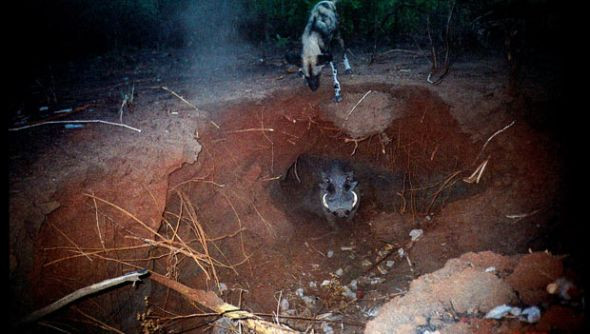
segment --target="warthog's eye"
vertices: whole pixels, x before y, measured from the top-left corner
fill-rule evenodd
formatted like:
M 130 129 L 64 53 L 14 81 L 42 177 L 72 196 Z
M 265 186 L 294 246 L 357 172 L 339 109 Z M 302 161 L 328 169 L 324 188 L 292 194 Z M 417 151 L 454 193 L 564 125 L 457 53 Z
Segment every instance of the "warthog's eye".
M 351 211 L 350 210 L 346 210 L 345 213 L 347 215 L 349 215 Z
M 344 186 L 344 190 L 347 191 L 349 191 L 351 187 L 350 184 L 346 183 Z
M 337 214 L 337 212 L 333 211 L 331 212 L 335 217 Z
M 335 193 L 335 186 L 331 183 L 330 183 L 327 188 L 326 191 L 327 189 L 328 193 L 332 194 Z

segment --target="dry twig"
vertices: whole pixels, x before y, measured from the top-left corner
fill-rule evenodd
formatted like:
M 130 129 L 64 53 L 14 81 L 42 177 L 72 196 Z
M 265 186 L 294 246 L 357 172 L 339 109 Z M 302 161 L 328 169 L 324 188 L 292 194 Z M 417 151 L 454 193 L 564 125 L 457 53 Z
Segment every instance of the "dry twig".
M 488 163 L 489 159 L 489 157 L 483 162 L 482 162 L 470 176 L 466 178 L 463 178 L 463 181 L 467 183 L 474 183 L 478 184 L 485 169 Z
M 166 86 L 162 86 L 161 88 L 167 91 L 176 97 L 180 99 L 180 100 L 194 109 L 196 110 L 194 111 L 199 111 L 199 109 L 193 104 L 180 95 L 173 91 L 167 87 Z
M 482 147 L 475 160 L 476 161 L 477 161 L 489 143 L 494 137 L 505 131 L 511 127 L 515 124 L 515 121 L 512 121 L 512 122 L 501 129 L 497 131 L 488 138 Z
M 134 284 L 140 280 L 140 277 L 145 275 L 149 272 L 146 269 L 134 271 L 115 278 L 105 280 L 95 284 L 80 289 L 70 294 L 47 306 L 30 314 L 21 320 L 16 326 L 36 321 L 45 316 L 56 311 L 61 308 L 75 301 L 88 295 L 96 293 L 112 287 L 117 286 L 123 283 L 130 282 Z
M 183 102 L 194 109 L 195 111 L 200 112 L 200 110 L 193 104 L 183 97 L 177 93 L 173 91 L 167 87 L 165 86 L 160 87 L 173 95 L 174 96 L 178 98 Z M 209 121 L 215 128 L 220 129 L 220 126 L 213 121 L 211 120 Z M 199 136 L 198 133 L 198 129 L 196 135 L 198 139 Z
M 350 116 L 361 102 L 372 92 L 372 90 L 368 90 L 355 105 L 348 113 L 345 119 L 345 121 L 349 119 Z
M 19 127 L 15 128 L 10 128 L 7 130 L 12 132 L 17 131 L 25 129 L 37 127 L 42 125 L 53 124 L 84 123 L 98 123 L 119 126 L 138 132 L 140 132 L 143 130 L 136 128 L 132 127 L 125 124 L 112 122 L 101 120 L 71 120 L 67 121 L 47 121 Z
M 251 128 L 247 129 L 241 129 L 235 130 L 225 131 L 226 134 L 243 133 L 248 132 L 272 132 L 275 130 L 272 128 Z

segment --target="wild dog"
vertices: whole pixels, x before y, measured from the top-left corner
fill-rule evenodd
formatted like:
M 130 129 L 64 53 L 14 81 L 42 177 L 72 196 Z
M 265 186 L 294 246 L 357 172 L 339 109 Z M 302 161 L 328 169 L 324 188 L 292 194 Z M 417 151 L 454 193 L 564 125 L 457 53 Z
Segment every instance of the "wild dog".
M 338 22 L 339 18 L 336 9 L 336 1 L 321 1 L 312 8 L 309 18 L 302 37 L 301 70 L 307 84 L 312 91 L 316 91 L 319 87 L 320 83 L 320 75 L 325 64 L 329 63 L 331 67 L 335 92 L 333 100 L 338 103 L 342 100 L 340 84 L 337 77 L 337 68 L 333 62 L 332 49 L 332 43 L 337 42 L 343 54 L 343 62 L 346 74 L 352 73 L 351 67 L 345 52 L 344 43 L 338 28 Z

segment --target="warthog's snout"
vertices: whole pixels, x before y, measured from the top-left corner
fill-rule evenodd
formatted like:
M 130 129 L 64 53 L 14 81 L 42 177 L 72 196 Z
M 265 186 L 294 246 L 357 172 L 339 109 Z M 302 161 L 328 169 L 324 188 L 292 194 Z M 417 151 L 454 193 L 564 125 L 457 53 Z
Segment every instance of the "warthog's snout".
M 335 159 L 328 168 L 320 173 L 322 179 L 320 183 L 320 196 L 323 210 L 328 220 L 333 223 L 336 218 L 346 218 L 348 221 L 352 219 L 359 205 L 360 198 L 356 189 L 358 184 L 354 177 L 353 171 L 348 169 L 340 162 Z

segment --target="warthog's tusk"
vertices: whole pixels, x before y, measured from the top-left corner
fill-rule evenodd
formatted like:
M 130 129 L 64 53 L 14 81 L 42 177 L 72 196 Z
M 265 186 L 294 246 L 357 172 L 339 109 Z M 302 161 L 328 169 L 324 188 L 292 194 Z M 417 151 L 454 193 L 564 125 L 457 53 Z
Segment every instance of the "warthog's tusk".
M 357 192 L 351 191 L 353 195 L 354 196 L 353 201 L 352 207 L 354 208 L 357 205 L 358 201 L 358 195 L 355 193 Z
M 322 198 L 322 202 L 325 208 L 329 209 L 328 203 L 327 203 L 326 199 L 327 193 L 323 195 Z

